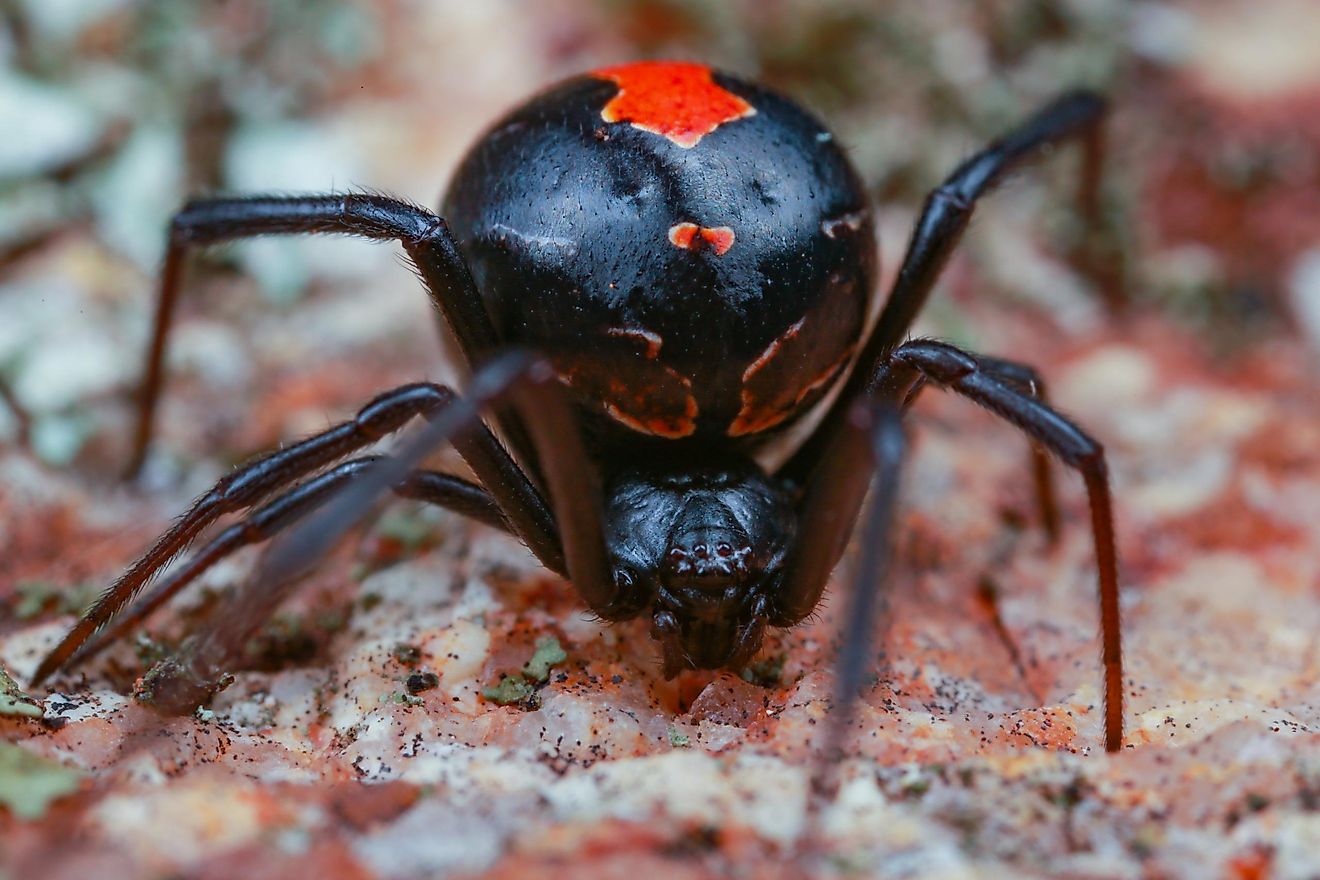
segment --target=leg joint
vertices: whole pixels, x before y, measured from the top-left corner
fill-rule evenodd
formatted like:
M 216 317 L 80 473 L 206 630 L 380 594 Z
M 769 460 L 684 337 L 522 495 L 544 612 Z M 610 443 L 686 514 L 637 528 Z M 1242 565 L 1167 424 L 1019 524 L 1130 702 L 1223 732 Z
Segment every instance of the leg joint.
M 975 194 L 964 192 L 962 187 L 955 183 L 950 182 L 942 185 L 932 192 L 930 198 L 931 203 L 942 203 L 950 209 L 963 214 L 971 213 L 975 204 Z
M 1108 478 L 1107 460 L 1103 447 L 1100 443 L 1083 434 L 1087 443 L 1086 448 L 1079 452 L 1077 459 L 1079 467 L 1085 470 L 1088 474 L 1103 478 Z
M 190 200 L 184 204 L 182 208 L 172 216 L 168 233 L 168 243 L 176 245 L 204 241 L 205 237 L 199 232 L 200 209 L 204 207 L 207 203 L 200 200 Z
M 424 228 L 418 233 L 413 241 L 418 244 L 437 239 L 449 240 L 450 234 L 446 221 L 438 215 L 430 214 L 425 218 Z
M 456 396 L 452 390 L 444 386 L 428 383 L 415 383 L 398 388 L 379 396 L 360 410 L 354 420 L 355 428 L 359 434 L 375 441 L 397 430 L 410 419 L 417 415 L 428 416 L 451 405 Z
M 345 225 L 369 238 L 396 238 L 406 243 L 416 242 L 424 236 L 435 215 L 417 206 L 395 198 L 368 193 L 345 193 L 340 200 L 340 215 Z
M 942 384 L 952 384 L 978 371 L 978 363 L 973 357 L 953 347 L 934 340 L 916 340 L 907 343 L 895 350 L 893 357 L 914 367 L 933 380 Z

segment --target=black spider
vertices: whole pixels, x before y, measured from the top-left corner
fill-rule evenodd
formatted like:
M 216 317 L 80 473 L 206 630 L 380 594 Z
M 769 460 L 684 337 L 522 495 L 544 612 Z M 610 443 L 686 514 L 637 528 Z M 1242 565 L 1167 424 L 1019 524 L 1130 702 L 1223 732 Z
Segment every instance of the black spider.
M 891 292 L 870 335 L 863 332 L 877 265 L 871 215 L 855 172 L 822 124 L 782 96 L 696 64 L 648 62 L 600 70 L 557 85 L 510 113 L 477 143 L 460 166 L 440 214 L 377 194 L 205 199 L 187 204 L 173 219 L 138 420 L 134 467 L 148 444 L 184 258 L 196 246 L 264 234 L 337 233 L 401 242 L 475 372 L 465 398 L 432 383 L 409 384 L 378 396 L 352 419 L 238 469 L 195 503 L 102 597 L 37 669 L 35 681 L 107 644 L 222 557 L 309 518 L 270 548 L 243 605 L 159 679 L 171 690 L 158 701 L 187 709 L 212 693 L 229 652 L 268 614 L 282 591 L 385 490 L 455 510 L 520 537 L 547 568 L 570 579 L 591 611 L 612 622 L 649 614 L 668 677 L 687 667 L 740 669 L 756 655 L 767 627 L 790 627 L 812 614 L 860 516 L 863 552 L 848 611 L 837 690 L 845 714 L 866 667 L 869 630 L 880 601 L 904 442 L 899 417 L 928 382 L 960 393 L 1013 423 L 1033 439 L 1042 508 L 1052 512 L 1044 450 L 1081 472 L 1087 486 L 1098 563 L 1105 692 L 1105 749 L 1117 750 L 1122 740 L 1120 625 L 1111 503 L 1102 446 L 1045 403 L 1039 378 L 1026 366 L 904 336 L 984 194 L 1013 167 L 1072 137 L 1084 145 L 1083 208 L 1093 216 L 1101 153 L 1102 100 L 1084 91 L 1066 94 L 965 162 L 928 198 Z M 818 426 L 784 464 L 768 472 L 751 455 L 843 383 Z M 250 509 L 274 498 L 207 544 L 97 638 L 92 638 L 174 557 L 223 514 Z M 430 424 L 398 456 L 345 459 L 419 416 Z M 479 486 L 417 465 L 441 443 L 452 443 L 481 481 Z M 478 417 L 493 406 L 507 448 Z

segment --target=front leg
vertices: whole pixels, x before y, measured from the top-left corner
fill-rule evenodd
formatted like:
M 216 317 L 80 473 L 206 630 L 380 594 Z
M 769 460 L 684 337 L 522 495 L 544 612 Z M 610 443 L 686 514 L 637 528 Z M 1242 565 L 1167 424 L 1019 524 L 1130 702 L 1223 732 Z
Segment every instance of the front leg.
M 356 416 L 307 439 L 254 460 L 225 477 L 191 506 L 124 574 L 107 589 L 54 650 L 38 666 L 31 683 L 38 684 L 66 662 L 83 643 L 112 618 L 177 555 L 188 547 L 203 531 L 222 516 L 249 508 L 271 495 L 393 433 L 418 416 L 437 421 L 464 404 L 450 388 L 427 383 L 405 385 L 378 396 L 359 411 Z M 497 501 L 515 532 L 549 569 L 564 572 L 564 558 L 551 509 L 533 484 L 484 425 L 464 423 L 464 429 L 447 436 Z
M 842 393 L 819 429 L 779 471 L 793 481 L 802 482 L 845 419 L 847 407 L 867 393 L 867 383 L 882 368 L 891 352 L 903 341 L 970 222 L 976 204 L 1013 170 L 1043 154 L 1050 148 L 1073 139 L 1079 140 L 1084 150 L 1080 207 L 1092 227 L 1098 225 L 1098 187 L 1103 156 L 1103 129 L 1107 105 L 1101 97 L 1085 90 L 1062 94 L 1020 125 L 962 163 L 926 200 L 897 275 L 873 331 L 863 347 Z M 1118 291 L 1110 291 L 1107 297 L 1116 302 Z
M 904 338 L 968 225 L 978 200 L 988 193 L 1013 169 L 1045 152 L 1050 147 L 1073 138 L 1080 140 L 1084 150 L 1080 207 L 1092 224 L 1096 223 L 1099 179 L 1103 152 L 1102 126 L 1106 111 L 1104 99 L 1089 91 L 1076 91 L 1061 95 L 1019 126 L 961 164 L 926 200 L 892 289 L 859 363 L 863 373 L 872 373 L 886 355 Z
M 181 286 L 186 257 L 195 248 L 227 241 L 276 234 L 346 234 L 372 240 L 399 240 L 416 267 L 434 305 L 449 324 L 470 366 L 478 364 L 493 352 L 497 343 L 496 333 L 477 290 L 444 220 L 423 208 L 401 200 L 375 194 L 351 193 L 286 197 L 262 196 L 205 199 L 189 202 L 171 220 L 151 342 L 147 352 L 143 381 L 138 398 L 136 428 L 129 473 L 139 470 L 152 436 L 155 409 L 162 388 L 165 350 Z M 521 441 L 521 430 L 513 428 L 515 446 Z
M 267 541 L 326 503 L 349 482 L 379 460 L 377 455 L 347 461 L 290 489 L 229 527 L 144 592 L 133 605 L 113 619 L 74 652 L 64 664 L 65 669 L 76 667 L 126 635 L 146 620 L 152 613 L 217 564 L 243 548 Z M 426 470 L 412 472 L 403 483 L 391 488 L 395 495 L 448 509 L 491 527 L 511 533 L 510 526 L 498 502 L 484 488 L 452 475 Z
M 1098 570 L 1098 590 L 1104 675 L 1105 749 L 1112 752 L 1121 749 L 1123 734 L 1123 686 L 1117 556 L 1108 472 L 1103 447 L 1068 419 L 1028 393 L 993 375 L 976 357 L 945 343 L 920 339 L 899 347 L 873 378 L 874 392 L 884 398 L 905 394 L 916 382 L 926 379 L 966 397 L 1015 425 L 1041 446 L 1081 473 L 1087 487 Z
M 545 361 L 517 351 L 493 359 L 475 373 L 464 395 L 433 420 L 395 455 L 368 464 L 339 492 L 275 539 L 253 573 L 233 599 L 228 611 L 178 655 L 149 675 L 149 688 L 154 704 L 167 711 L 188 711 L 210 697 L 236 654 L 273 609 L 346 531 L 354 526 L 381 495 L 402 484 L 426 455 L 479 424 L 481 410 L 503 404 L 513 405 L 525 419 L 537 452 L 546 465 L 546 484 L 553 515 L 560 531 L 563 563 L 576 590 L 594 612 L 607 619 L 621 594 L 611 575 L 601 518 L 601 497 L 592 462 L 585 455 L 571 409 L 552 367 Z
M 16 438 L 19 448 L 30 449 L 32 422 L 31 416 L 16 395 L 5 381 L 0 378 L 0 399 L 10 411 L 16 425 Z
M 821 600 L 831 572 L 843 552 L 856 523 L 868 488 L 873 492 L 862 540 L 863 559 L 855 576 L 840 657 L 840 680 L 851 688 L 868 654 L 869 635 L 874 616 L 883 614 L 882 592 L 887 588 L 888 540 L 903 444 L 897 416 L 924 381 L 961 393 L 1016 425 L 1042 447 L 1082 473 L 1088 490 L 1097 563 L 1104 680 L 1105 750 L 1121 749 L 1123 729 L 1121 637 L 1114 525 L 1106 465 L 1102 446 L 1024 387 L 1025 377 L 999 362 L 984 365 L 976 357 L 944 343 L 917 340 L 897 348 L 867 384 L 869 394 L 848 406 L 847 416 L 810 471 L 799 509 L 801 528 L 795 552 L 787 564 L 783 589 L 776 598 L 770 623 L 787 627 L 806 619 Z M 855 692 L 838 690 L 845 721 Z M 833 749 L 842 734 L 831 729 L 826 736 Z

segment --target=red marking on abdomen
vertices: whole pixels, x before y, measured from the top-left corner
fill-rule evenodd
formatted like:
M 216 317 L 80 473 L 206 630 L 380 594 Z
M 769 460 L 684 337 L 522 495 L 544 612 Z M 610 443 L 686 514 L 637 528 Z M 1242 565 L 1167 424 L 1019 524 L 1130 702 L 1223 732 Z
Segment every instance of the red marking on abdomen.
M 723 255 L 733 246 L 735 237 L 733 230 L 729 227 L 703 227 L 691 222 L 684 222 L 675 225 L 668 230 L 669 241 L 677 247 L 696 251 L 708 246 L 718 255 Z
M 729 436 L 741 436 L 765 431 L 785 421 L 814 392 L 832 382 L 851 356 L 851 346 L 837 359 L 818 374 L 799 385 L 793 373 L 802 352 L 793 350 L 798 346 L 798 338 L 807 320 L 803 318 L 796 322 L 770 344 L 744 371 L 740 410 L 728 429 Z
M 629 411 L 619 406 L 616 402 L 608 401 L 604 404 L 605 411 L 613 419 L 638 432 L 668 439 L 677 439 L 689 436 L 696 431 L 695 419 L 698 413 L 698 407 L 694 398 L 689 394 L 684 402 L 683 413 L 667 413 L 663 415 L 638 415 L 636 411 Z M 634 402 L 644 405 L 648 395 L 645 391 L 634 395 Z
M 670 439 L 686 438 L 695 432 L 699 408 L 691 389 L 691 381 L 658 360 L 664 340 L 653 331 L 637 326 L 606 327 L 603 338 L 597 338 L 587 347 L 570 354 L 565 351 L 552 356 L 561 380 L 601 407 L 610 418 L 637 432 Z
M 662 338 L 657 334 L 644 328 L 628 327 L 610 327 L 605 331 L 608 336 L 638 341 L 644 346 L 644 353 L 646 358 L 653 361 L 657 359 L 663 343 Z
M 691 148 L 722 124 L 755 115 L 756 111 L 747 101 L 713 82 L 710 68 L 700 64 L 677 62 L 639 62 L 600 69 L 591 75 L 617 83 L 619 91 L 601 110 L 602 119 L 607 122 L 629 122 L 635 127 L 667 138 L 680 147 Z

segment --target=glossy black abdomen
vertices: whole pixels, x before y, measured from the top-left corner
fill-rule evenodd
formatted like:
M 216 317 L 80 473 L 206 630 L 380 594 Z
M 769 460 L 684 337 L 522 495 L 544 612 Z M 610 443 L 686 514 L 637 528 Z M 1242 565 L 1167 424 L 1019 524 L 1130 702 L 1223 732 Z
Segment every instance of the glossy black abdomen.
M 504 118 L 472 148 L 456 173 L 442 209 L 468 260 L 499 332 L 510 344 L 524 344 L 549 354 L 581 405 L 594 414 L 592 429 L 622 440 L 640 433 L 671 440 L 758 439 L 802 414 L 836 378 L 859 340 L 877 265 L 870 214 L 856 175 L 826 129 L 794 103 L 761 88 L 690 64 L 641 63 L 574 78 L 536 97 Z

